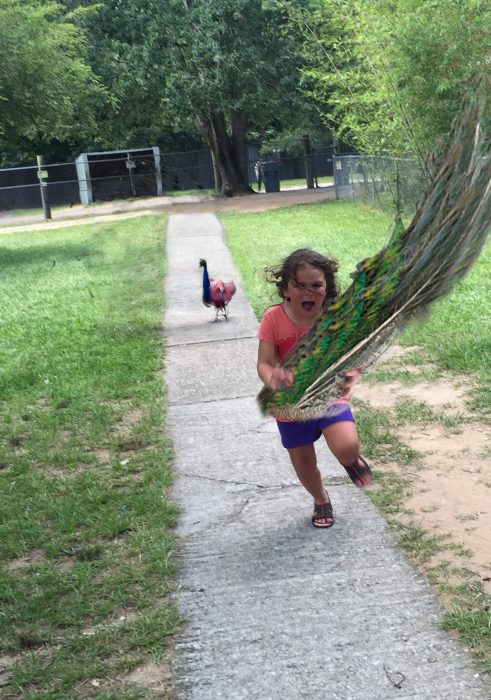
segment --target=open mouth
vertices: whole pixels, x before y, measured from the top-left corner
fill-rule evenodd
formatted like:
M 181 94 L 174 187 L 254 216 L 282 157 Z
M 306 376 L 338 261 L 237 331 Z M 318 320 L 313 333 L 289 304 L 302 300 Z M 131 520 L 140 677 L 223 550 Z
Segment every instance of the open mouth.
M 311 301 L 303 301 L 301 305 L 304 310 L 307 311 L 311 311 L 315 306 L 315 302 Z

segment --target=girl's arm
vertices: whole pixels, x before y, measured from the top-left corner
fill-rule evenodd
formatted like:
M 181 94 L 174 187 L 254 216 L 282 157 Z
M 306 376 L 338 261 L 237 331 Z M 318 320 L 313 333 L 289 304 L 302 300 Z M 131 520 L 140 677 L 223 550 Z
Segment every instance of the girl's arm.
M 258 374 L 264 384 L 276 391 L 282 385 L 289 389 L 294 384 L 294 377 L 291 371 L 285 370 L 278 366 L 276 351 L 274 345 L 263 340 L 259 340 L 257 368 Z

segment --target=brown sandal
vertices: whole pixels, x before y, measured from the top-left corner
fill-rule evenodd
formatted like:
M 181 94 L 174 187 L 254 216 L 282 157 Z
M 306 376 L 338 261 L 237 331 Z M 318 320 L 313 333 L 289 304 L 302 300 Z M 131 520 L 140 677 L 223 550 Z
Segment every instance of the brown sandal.
M 347 466 L 343 465 L 348 475 L 353 483 L 359 488 L 364 488 L 370 485 L 372 480 L 372 476 L 371 471 L 369 466 L 362 456 L 358 455 L 355 459 L 352 464 Z M 370 477 L 370 481 L 364 485 L 359 483 L 362 478 L 367 475 Z
M 314 513 L 312 517 L 312 524 L 317 528 L 323 528 L 325 529 L 330 527 L 334 524 L 333 511 L 331 502 L 327 502 L 327 503 L 319 505 L 314 503 Z M 322 520 L 329 520 L 332 522 L 319 522 Z

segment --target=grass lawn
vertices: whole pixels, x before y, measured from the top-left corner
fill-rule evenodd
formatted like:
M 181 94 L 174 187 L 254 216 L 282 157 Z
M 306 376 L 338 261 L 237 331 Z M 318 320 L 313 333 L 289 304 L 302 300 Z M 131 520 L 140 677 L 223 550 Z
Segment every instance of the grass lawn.
M 175 572 L 172 532 L 178 514 L 168 495 L 171 482 L 171 446 L 165 432 L 165 388 L 162 383 L 163 349 L 161 324 L 164 306 L 165 244 L 166 216 L 147 216 L 116 222 L 7 235 L 0 238 L 0 290 L 2 297 L 0 344 L 0 487 L 3 497 L 0 507 L 0 592 L 2 665 L 8 667 L 8 697 L 72 700 L 93 697 L 115 700 L 158 696 L 124 681 L 130 671 L 153 661 L 163 664 L 169 640 L 182 621 L 169 599 Z M 308 245 L 338 257 L 341 265 L 340 282 L 344 288 L 357 261 L 374 252 L 386 241 L 392 221 L 388 215 L 344 202 L 327 202 L 258 213 L 222 215 L 231 249 L 258 317 L 275 299 L 274 290 L 261 278 L 261 271 L 297 247 Z M 489 282 L 491 275 L 491 257 L 489 247 L 460 287 L 437 305 L 429 320 L 406 331 L 402 342 L 419 345 L 436 364 L 476 374 L 476 411 L 485 416 L 490 409 Z M 359 419 L 362 436 L 372 454 L 378 449 L 383 429 L 390 449 L 409 464 L 413 456 L 390 440 L 389 426 L 365 409 Z M 384 513 L 395 507 L 403 486 L 395 481 L 386 484 Z M 467 610 L 458 610 L 448 625 L 460 630 L 470 626 Z M 477 609 L 471 633 L 482 638 L 482 609 Z M 405 531 L 421 549 L 425 534 Z
M 262 274 L 265 267 L 276 264 L 296 248 L 310 247 L 337 259 L 340 264 L 339 282 L 343 290 L 351 282 L 349 275 L 360 260 L 377 252 L 387 241 L 392 224 L 392 216 L 365 206 L 341 201 L 326 202 L 294 206 L 280 210 L 245 214 L 227 213 L 221 215 L 228 243 L 258 319 L 268 306 L 279 301 L 275 287 L 266 283 Z M 429 316 L 421 321 L 413 321 L 398 340 L 402 345 L 417 346 L 411 357 L 405 355 L 405 361 L 434 368 L 426 378 L 427 382 L 442 372 L 464 373 L 473 379 L 472 420 L 490 423 L 491 417 L 491 252 L 489 244 L 467 277 L 448 295 L 434 304 Z M 374 410 L 355 401 L 358 425 L 365 455 L 377 462 L 392 462 L 401 466 L 401 475 L 384 470 L 374 471 L 377 487 L 369 493 L 395 530 L 411 558 L 419 563 L 428 562 L 434 554 L 450 546 L 415 524 L 401 525 L 392 515 L 404 512 L 404 500 L 408 494 L 409 481 L 404 474 L 409 464 L 417 468 L 418 455 L 397 436 L 393 429 L 408 422 L 418 425 L 441 417 L 433 416 L 424 402 L 406 408 L 406 414 L 394 415 L 382 410 Z M 464 570 L 468 580 L 464 585 L 451 588 L 446 584 L 444 572 L 434 569 L 430 578 L 441 595 L 453 602 L 445 620 L 447 627 L 458 630 L 483 667 L 491 672 L 490 603 L 479 579 L 473 581 Z M 374 369 L 368 376 L 379 381 L 401 380 L 401 376 Z M 409 382 L 415 382 L 415 374 L 407 373 Z
M 174 572 L 172 527 L 176 520 L 176 509 L 168 497 L 171 480 L 171 446 L 165 435 L 165 392 L 161 377 L 163 361 L 162 327 L 166 216 L 149 216 L 117 222 L 3 236 L 0 241 L 0 286 L 2 302 L 0 345 L 0 545 L 1 650 L 9 669 L 9 697 L 42 698 L 140 698 L 142 691 L 123 682 L 126 672 L 164 654 L 168 638 L 179 624 L 179 615 L 169 601 Z

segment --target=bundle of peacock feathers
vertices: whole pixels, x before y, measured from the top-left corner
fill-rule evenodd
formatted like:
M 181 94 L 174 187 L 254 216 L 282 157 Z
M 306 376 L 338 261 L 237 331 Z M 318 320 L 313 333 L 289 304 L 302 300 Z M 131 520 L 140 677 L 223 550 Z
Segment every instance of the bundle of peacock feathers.
M 405 229 L 398 217 L 388 244 L 377 254 L 360 262 L 352 276 L 353 282 L 334 304 L 324 311 L 310 331 L 300 339 L 280 365 L 294 372 L 295 382 L 293 388 L 274 391 L 265 386 L 257 397 L 263 413 L 296 420 L 304 420 L 325 414 L 327 405 L 340 396 L 339 381 L 345 371 L 357 368 L 367 369 L 374 362 L 393 337 L 407 322 L 455 285 L 469 270 L 478 257 L 485 242 L 491 221 L 491 156 L 480 154 L 480 103 L 474 101 L 465 108 L 462 117 L 454 127 L 447 154 L 441 161 L 410 225 Z

